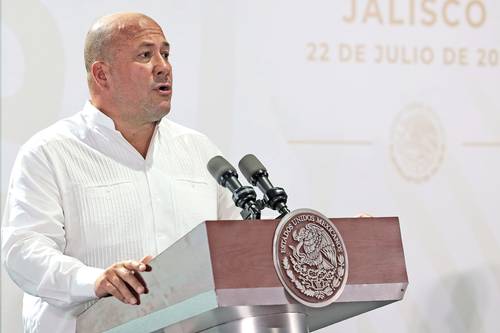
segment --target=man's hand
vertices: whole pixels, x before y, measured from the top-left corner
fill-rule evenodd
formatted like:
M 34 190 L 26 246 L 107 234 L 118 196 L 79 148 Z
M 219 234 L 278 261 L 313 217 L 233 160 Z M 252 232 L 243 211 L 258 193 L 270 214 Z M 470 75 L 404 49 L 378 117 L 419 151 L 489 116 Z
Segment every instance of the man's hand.
M 148 265 L 152 258 L 152 256 L 147 256 L 139 261 L 124 261 L 116 263 L 107 268 L 102 275 L 98 277 L 95 283 L 95 295 L 100 298 L 112 295 L 124 303 L 129 304 L 140 304 L 140 299 L 139 294 L 148 293 L 147 287 L 143 279 L 139 273 L 151 271 L 151 266 Z

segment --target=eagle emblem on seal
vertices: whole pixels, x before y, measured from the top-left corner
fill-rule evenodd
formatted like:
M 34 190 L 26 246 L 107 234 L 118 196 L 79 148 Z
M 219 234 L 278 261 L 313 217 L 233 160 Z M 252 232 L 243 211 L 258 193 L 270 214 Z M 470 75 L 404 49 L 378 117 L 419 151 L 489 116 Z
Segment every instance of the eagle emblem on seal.
M 293 239 L 299 242 L 296 247 L 289 245 L 293 252 L 293 255 L 298 264 L 306 264 L 318 268 L 329 270 L 337 267 L 336 257 L 336 253 L 332 239 L 325 230 L 313 224 L 310 223 L 300 229 L 299 232 L 293 231 Z M 303 246 L 304 252 L 301 253 L 301 249 Z

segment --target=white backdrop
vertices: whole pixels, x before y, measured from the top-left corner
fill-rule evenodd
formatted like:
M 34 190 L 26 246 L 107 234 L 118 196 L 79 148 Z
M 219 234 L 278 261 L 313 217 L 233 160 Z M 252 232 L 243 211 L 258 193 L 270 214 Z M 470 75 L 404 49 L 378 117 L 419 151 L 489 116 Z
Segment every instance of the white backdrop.
M 500 190 L 500 2 L 492 0 L 409 0 L 213 1 L 123 1 L 6 0 L 2 2 L 1 36 L 2 48 L 2 133 L 1 154 L 2 206 L 13 161 L 21 144 L 37 131 L 58 120 L 79 111 L 87 97 L 82 45 L 87 28 L 99 16 L 118 11 L 142 11 L 160 22 L 172 46 L 175 91 L 170 118 L 201 131 L 213 139 L 235 165 L 245 153 L 255 153 L 269 169 L 272 182 L 287 189 L 291 208 L 312 207 L 331 217 L 352 216 L 365 211 L 377 216 L 399 216 L 410 283 L 405 300 L 344 322 L 320 332 L 498 332 L 500 300 L 500 223 L 498 213 Z M 1 332 L 20 332 L 20 293 L 2 270 Z

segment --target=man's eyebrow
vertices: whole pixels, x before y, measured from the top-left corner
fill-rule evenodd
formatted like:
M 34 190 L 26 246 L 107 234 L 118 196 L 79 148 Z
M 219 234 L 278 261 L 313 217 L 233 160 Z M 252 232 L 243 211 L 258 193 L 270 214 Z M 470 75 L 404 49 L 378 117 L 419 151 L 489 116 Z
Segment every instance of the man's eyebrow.
M 144 42 L 139 45 L 139 48 L 144 47 L 152 47 L 156 46 L 155 43 L 149 42 Z M 162 47 L 170 48 L 170 44 L 169 43 L 165 41 L 166 42 L 162 42 Z

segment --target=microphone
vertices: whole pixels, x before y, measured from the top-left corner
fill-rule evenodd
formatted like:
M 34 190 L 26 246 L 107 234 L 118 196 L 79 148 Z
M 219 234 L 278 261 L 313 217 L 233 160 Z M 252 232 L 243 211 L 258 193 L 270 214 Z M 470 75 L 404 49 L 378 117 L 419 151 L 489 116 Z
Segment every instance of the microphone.
M 221 156 L 212 157 L 207 164 L 207 169 L 220 185 L 228 189 L 233 193 L 232 198 L 237 207 L 242 208 L 241 216 L 245 219 L 260 219 L 260 209 L 256 204 L 257 196 L 255 190 L 249 186 L 243 186 L 238 179 L 238 175 L 236 169 L 225 159 Z
M 283 216 L 290 212 L 286 204 L 288 196 L 287 195 L 283 188 L 278 187 L 274 187 L 268 178 L 268 174 L 267 170 L 259 160 L 252 154 L 246 154 L 240 161 L 238 165 L 240 170 L 249 183 L 255 186 L 256 185 L 261 190 L 264 195 L 263 201 L 268 208 L 279 211 L 281 215 L 279 216 Z

